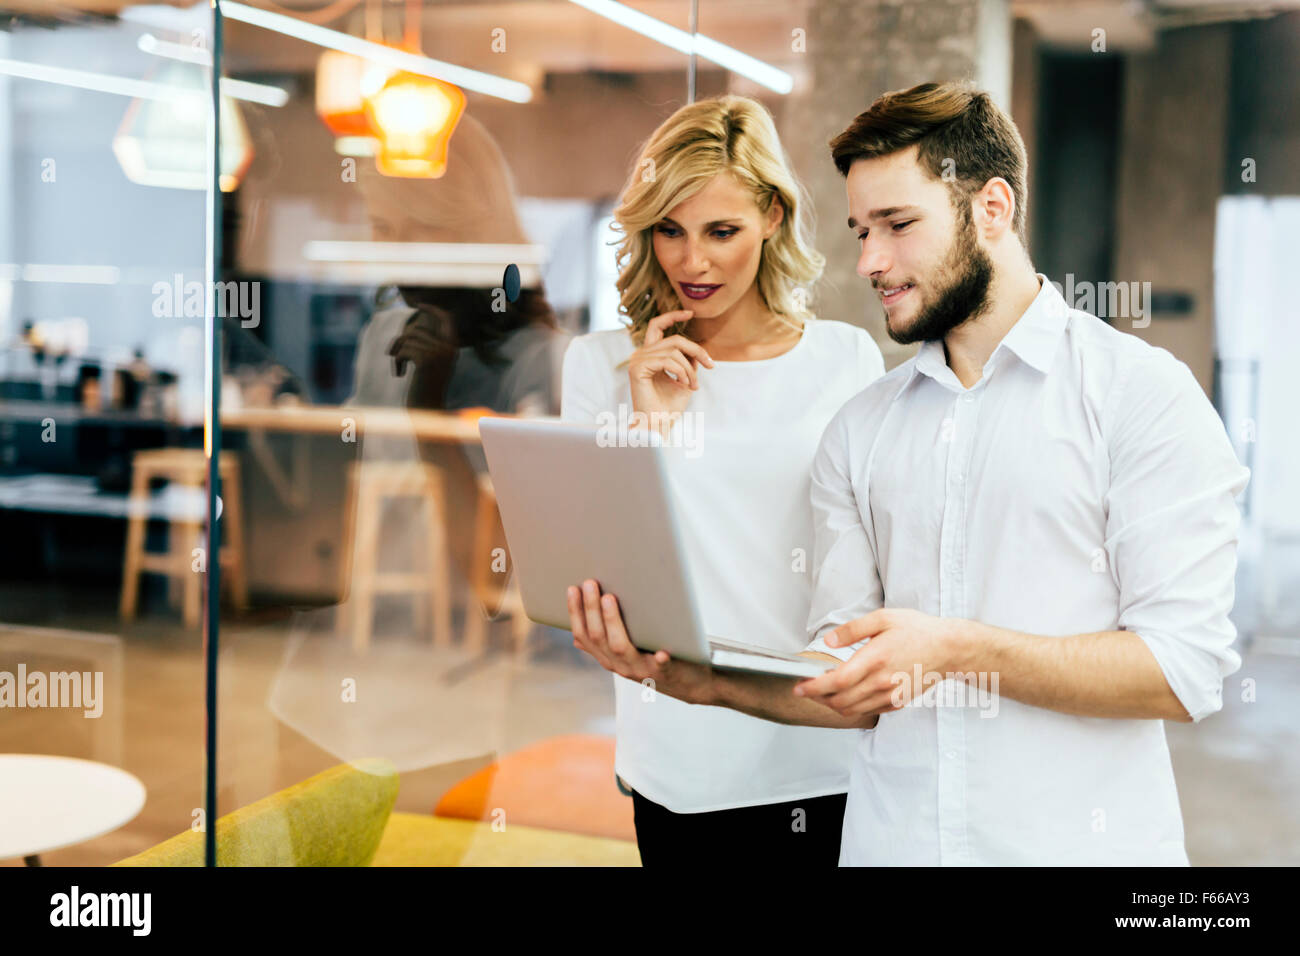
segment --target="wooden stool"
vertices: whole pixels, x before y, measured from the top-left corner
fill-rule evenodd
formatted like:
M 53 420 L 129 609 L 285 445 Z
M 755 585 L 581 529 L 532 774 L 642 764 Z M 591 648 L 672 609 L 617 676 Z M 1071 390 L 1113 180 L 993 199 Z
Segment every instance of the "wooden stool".
M 373 625 L 375 595 L 394 593 L 414 593 L 417 621 L 424 621 L 425 595 L 429 598 L 433 617 L 433 641 L 435 646 L 449 646 L 451 642 L 451 586 L 449 548 L 444 525 L 445 493 L 442 474 L 436 466 L 420 461 L 375 461 L 353 463 L 351 473 L 351 493 L 355 518 L 347 624 L 351 630 L 354 649 L 362 652 L 369 646 Z M 428 514 L 426 535 L 428 562 L 425 570 L 418 572 L 380 572 L 378 565 L 382 519 L 387 501 L 405 498 L 423 499 Z
M 486 473 L 479 473 L 471 577 L 471 600 L 466 602 L 466 645 L 471 649 L 482 652 L 486 646 L 489 601 L 493 596 L 492 579 L 495 574 L 510 572 L 494 572 L 492 568 L 492 556 L 493 532 L 499 520 L 497 500 L 490 476 Z M 524 652 L 534 624 L 526 615 L 516 580 L 512 578 L 506 586 L 495 617 L 504 614 L 511 618 L 511 631 L 516 653 Z
M 145 533 L 150 514 L 150 482 L 160 479 L 188 488 L 204 489 L 207 476 L 207 459 L 203 449 L 166 448 L 137 451 L 133 457 L 132 486 L 128 501 L 128 523 L 120 611 L 123 620 L 134 620 L 137 609 L 140 574 L 160 574 L 181 582 L 183 590 L 183 620 L 187 629 L 199 626 L 201 575 L 193 569 L 192 549 L 202 546 L 203 518 L 196 515 L 169 516 L 168 551 L 157 553 L 145 551 Z M 219 566 L 226 570 L 234 605 L 242 609 L 248 606 L 242 523 L 242 491 L 239 456 L 232 452 L 222 452 L 219 459 L 222 543 Z

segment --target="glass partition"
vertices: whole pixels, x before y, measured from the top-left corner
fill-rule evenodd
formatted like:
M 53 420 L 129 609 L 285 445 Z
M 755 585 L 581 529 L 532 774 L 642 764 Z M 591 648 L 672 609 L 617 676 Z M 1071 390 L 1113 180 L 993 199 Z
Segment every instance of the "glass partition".
M 54 2 L 34 15 L 8 17 L 0 42 L 0 536 L 0 771 L 7 811 L 0 823 L 1 863 L 109 864 L 181 833 L 196 833 L 205 826 L 203 592 L 210 582 L 205 532 L 209 510 L 204 432 L 205 382 L 211 358 L 204 326 L 210 257 L 212 186 L 210 111 L 212 24 L 209 8 L 122 10 L 120 17 L 95 16 L 73 4 Z M 232 564 L 224 578 L 232 605 L 246 600 L 241 568 Z M 223 122 L 238 123 L 238 99 L 232 95 Z
M 454 863 L 484 860 L 495 828 L 516 824 L 563 829 L 565 767 L 600 767 L 592 783 L 615 808 L 617 823 L 602 835 L 632 838 L 630 800 L 618 793 L 613 774 L 613 696 L 609 675 L 573 647 L 569 632 L 532 624 L 523 610 L 476 424 L 479 415 L 558 416 L 562 358 L 572 335 L 616 324 L 608 215 L 643 141 L 688 95 L 687 55 L 567 0 L 527 4 L 360 4 L 308 31 L 302 23 L 224 3 L 223 75 L 286 89 L 285 102 L 242 106 L 254 157 L 238 189 L 224 196 L 223 280 L 254 291 L 256 321 L 224 321 L 222 447 L 240 463 L 249 607 L 222 616 L 218 733 L 222 814 L 344 762 L 383 757 L 400 777 L 395 811 L 487 822 L 465 842 Z M 654 4 L 656 19 L 680 32 L 689 28 L 689 2 Z M 520 780 L 511 769 L 520 756 L 549 762 L 541 778 Z

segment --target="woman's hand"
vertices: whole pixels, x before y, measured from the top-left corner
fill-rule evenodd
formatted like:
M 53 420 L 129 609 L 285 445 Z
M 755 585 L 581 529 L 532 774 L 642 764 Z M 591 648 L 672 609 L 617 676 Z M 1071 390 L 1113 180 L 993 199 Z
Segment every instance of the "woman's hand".
M 393 369 L 396 377 L 404 376 L 408 364 L 412 366 L 410 383 L 407 389 L 406 401 L 407 407 L 440 409 L 446 407 L 446 393 L 460 345 L 453 316 L 445 309 L 431 305 L 426 305 L 419 308 L 407 321 L 402 333 L 393 340 L 388 350 L 393 360 Z
M 661 314 L 650 320 L 642 345 L 629 359 L 628 370 L 634 410 L 654 416 L 658 412 L 660 428 L 663 432 L 688 405 L 692 392 L 698 388 L 698 365 L 713 368 L 713 360 L 701 345 L 680 334 L 664 337 L 665 330 L 674 324 L 686 321 L 694 314 L 689 310 L 679 310 Z
M 416 310 L 405 323 L 403 330 L 390 344 L 387 352 L 393 359 L 394 374 L 398 377 L 404 376 L 408 363 L 417 366 L 427 362 L 454 358 L 460 345 L 453 317 L 446 309 L 434 306 L 426 306 Z
M 587 652 L 609 671 L 641 684 L 652 693 L 662 693 L 688 703 L 712 704 L 712 670 L 709 666 L 670 658 L 668 652 L 661 650 L 652 654 L 639 651 L 628 636 L 616 598 L 610 594 L 602 596 L 599 583 L 589 578 L 580 587 L 572 586 L 567 589 L 567 602 L 575 646 Z

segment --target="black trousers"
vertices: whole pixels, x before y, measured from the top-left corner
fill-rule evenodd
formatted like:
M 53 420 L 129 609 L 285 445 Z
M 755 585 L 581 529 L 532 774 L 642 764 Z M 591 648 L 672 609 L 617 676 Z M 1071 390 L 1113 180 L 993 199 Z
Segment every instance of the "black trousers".
M 834 867 L 838 866 L 846 793 L 714 812 L 677 814 L 633 791 L 634 822 L 643 866 L 724 866 L 737 865 Z

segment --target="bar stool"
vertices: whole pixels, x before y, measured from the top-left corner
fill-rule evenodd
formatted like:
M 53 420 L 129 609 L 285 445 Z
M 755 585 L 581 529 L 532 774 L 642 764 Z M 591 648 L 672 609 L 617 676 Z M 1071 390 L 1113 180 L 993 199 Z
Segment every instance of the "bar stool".
M 451 642 L 451 585 L 449 547 L 444 524 L 445 491 L 442 473 L 436 466 L 420 461 L 372 461 L 352 463 L 350 481 L 352 508 L 355 519 L 351 557 L 351 581 L 346 618 L 355 651 L 361 652 L 368 648 L 372 634 L 375 597 L 382 594 L 407 593 L 414 594 L 417 622 L 425 622 L 424 608 L 432 609 L 434 646 L 449 646 Z M 412 498 L 423 500 L 427 518 L 427 563 L 424 572 L 380 571 L 379 548 L 383 515 L 389 501 Z
M 494 574 L 510 573 L 509 567 L 503 572 L 495 572 L 492 568 L 493 532 L 499 520 L 497 499 L 490 476 L 486 473 L 479 473 L 471 577 L 471 600 L 466 603 L 466 647 L 481 653 L 486 647 L 488 614 L 487 610 L 492 594 L 492 579 Z M 512 577 L 505 586 L 494 619 L 504 614 L 510 618 L 514 650 L 518 655 L 525 650 L 534 625 L 526 615 L 516 579 Z
M 183 586 L 183 622 L 188 629 L 199 624 L 201 575 L 193 569 L 192 549 L 202 546 L 203 517 L 196 513 L 163 516 L 170 524 L 167 552 L 145 551 L 145 530 L 150 517 L 151 481 L 162 480 L 187 488 L 203 490 L 207 475 L 207 459 L 203 449 L 165 448 L 136 451 L 132 459 L 132 486 L 128 500 L 128 522 L 120 610 L 121 619 L 129 621 L 136 617 L 140 575 L 147 573 L 164 575 Z M 221 452 L 218 464 L 221 487 L 221 546 L 219 560 L 235 607 L 242 609 L 249 605 L 245 572 L 240 462 L 237 453 Z

